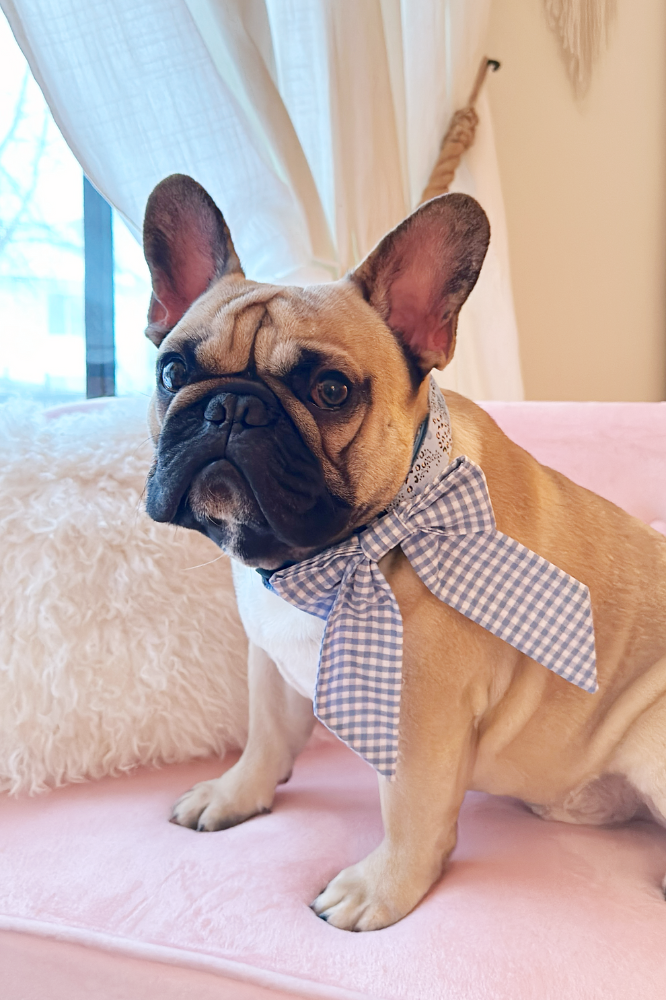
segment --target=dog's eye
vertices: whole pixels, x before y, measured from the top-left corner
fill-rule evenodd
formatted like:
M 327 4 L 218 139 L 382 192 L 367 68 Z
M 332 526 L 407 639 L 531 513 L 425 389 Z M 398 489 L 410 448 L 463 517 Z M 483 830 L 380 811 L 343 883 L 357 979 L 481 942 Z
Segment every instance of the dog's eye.
M 349 382 L 341 372 L 336 371 L 324 372 L 319 376 L 311 391 L 311 398 L 316 405 L 323 408 L 337 408 L 343 405 L 349 394 Z
M 163 386 L 170 392 L 175 393 L 187 382 L 187 368 L 185 362 L 179 358 L 173 358 L 164 365 L 160 373 L 160 379 Z

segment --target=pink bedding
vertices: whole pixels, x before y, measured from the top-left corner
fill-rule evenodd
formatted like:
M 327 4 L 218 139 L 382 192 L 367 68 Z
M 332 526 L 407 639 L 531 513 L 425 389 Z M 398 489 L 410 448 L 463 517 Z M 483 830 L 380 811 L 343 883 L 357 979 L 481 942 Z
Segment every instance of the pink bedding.
M 165 822 L 174 798 L 195 781 L 220 773 L 219 761 L 206 761 L 66 788 L 37 799 L 0 800 L 0 996 L 16 1000 L 169 1000 L 178 998 L 258 1000 L 271 997 L 380 998 L 384 1000 L 593 1000 L 662 1000 L 666 992 L 666 906 L 659 885 L 666 871 L 666 832 L 647 822 L 605 830 L 542 822 L 514 801 L 470 793 L 462 811 L 459 843 L 446 876 L 407 919 L 384 931 L 357 935 L 339 931 L 314 917 L 307 905 L 335 872 L 365 854 L 382 836 L 375 777 L 369 767 L 331 738 L 314 743 L 299 759 L 291 783 L 279 789 L 274 813 L 220 834 L 197 834 Z M 494 404 L 486 406 L 511 435 L 541 458 L 649 521 L 666 523 L 666 404 Z
M 666 527 L 666 403 L 532 402 L 490 402 L 482 404 L 508 436 L 523 446 L 541 462 L 562 472 L 577 483 L 605 497 L 648 523 L 656 520 Z
M 117 997 L 134 998 L 196 996 L 262 998 L 268 988 L 301 997 L 445 998 L 449 1000 L 497 1000 L 586 998 L 663 1000 L 666 965 L 666 906 L 658 885 L 666 870 L 666 833 L 647 822 L 609 831 L 541 822 L 518 803 L 470 793 L 461 816 L 460 841 L 447 876 L 407 919 L 384 931 L 360 935 L 339 931 L 316 918 L 307 905 L 331 876 L 374 846 L 382 835 L 375 779 L 369 767 L 340 745 L 324 744 L 303 753 L 290 784 L 279 789 L 274 813 L 220 834 L 198 834 L 166 823 L 172 800 L 194 781 L 216 775 L 220 764 L 210 761 L 67 788 L 40 799 L 3 802 L 0 872 L 3 928 L 24 935 L 0 934 L 3 976 L 20 980 L 11 1000 L 42 996 L 50 1000 Z M 60 957 L 50 937 L 69 943 Z M 159 993 L 146 989 L 150 982 L 160 983 Z

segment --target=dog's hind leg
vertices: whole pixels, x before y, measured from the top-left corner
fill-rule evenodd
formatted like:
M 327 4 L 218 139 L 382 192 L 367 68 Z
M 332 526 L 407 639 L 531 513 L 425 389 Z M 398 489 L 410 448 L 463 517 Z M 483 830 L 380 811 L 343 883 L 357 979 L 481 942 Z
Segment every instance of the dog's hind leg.
M 666 695 L 662 694 L 633 724 L 612 759 L 612 767 L 624 775 L 636 791 L 644 806 L 645 814 L 666 828 Z M 666 897 L 666 872 L 661 887 Z M 666 657 L 658 665 L 666 668 Z
M 271 811 L 276 785 L 288 779 L 295 759 L 309 738 L 314 722 L 312 703 L 289 686 L 279 673 L 274 663 L 262 649 L 251 643 L 248 665 L 249 701 L 249 727 L 247 744 L 238 762 L 219 778 L 199 783 L 183 795 L 174 805 L 171 822 L 200 831 L 221 830 L 238 824 L 258 814 Z
M 624 776 L 657 822 L 666 827 L 666 694 L 660 693 L 630 726 L 609 763 L 609 770 Z M 655 678 L 654 685 L 657 691 L 662 690 L 666 681 L 666 656 L 655 664 L 650 673 Z
M 574 824 L 597 825 L 608 825 L 624 823 L 636 817 L 644 818 L 648 814 L 640 795 L 624 775 L 615 773 L 604 773 L 585 782 L 571 791 L 561 802 L 544 805 L 526 803 L 532 812 L 544 819 Z

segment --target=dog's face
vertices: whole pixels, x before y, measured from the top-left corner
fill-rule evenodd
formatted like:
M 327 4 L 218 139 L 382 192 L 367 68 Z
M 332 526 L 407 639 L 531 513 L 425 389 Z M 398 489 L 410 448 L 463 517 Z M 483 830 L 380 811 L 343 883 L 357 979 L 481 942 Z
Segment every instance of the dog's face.
M 144 226 L 144 247 L 154 284 L 147 334 L 159 347 L 152 421 L 157 456 L 147 484 L 147 510 L 151 517 L 201 530 L 231 555 L 249 565 L 272 569 L 307 557 L 352 533 L 384 508 L 400 488 L 409 468 L 415 434 L 427 411 L 427 374 L 433 366 L 444 367 L 453 355 L 458 312 L 478 277 L 489 239 L 488 219 L 473 198 L 449 194 L 426 204 L 386 237 L 352 275 L 329 285 L 300 288 L 259 284 L 245 279 L 224 220 L 207 193 L 192 179 L 176 174 L 159 184 L 148 201 Z

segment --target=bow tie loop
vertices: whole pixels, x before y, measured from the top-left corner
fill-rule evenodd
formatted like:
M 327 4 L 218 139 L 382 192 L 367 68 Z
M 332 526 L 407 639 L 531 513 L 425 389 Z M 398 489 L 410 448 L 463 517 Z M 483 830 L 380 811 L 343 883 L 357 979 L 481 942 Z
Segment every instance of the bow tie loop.
M 363 558 L 358 536 L 353 536 L 345 541 L 305 561 L 275 572 L 265 581 L 265 586 L 283 599 L 297 606 L 302 610 L 316 617 L 327 619 L 339 593 L 343 581 Z

